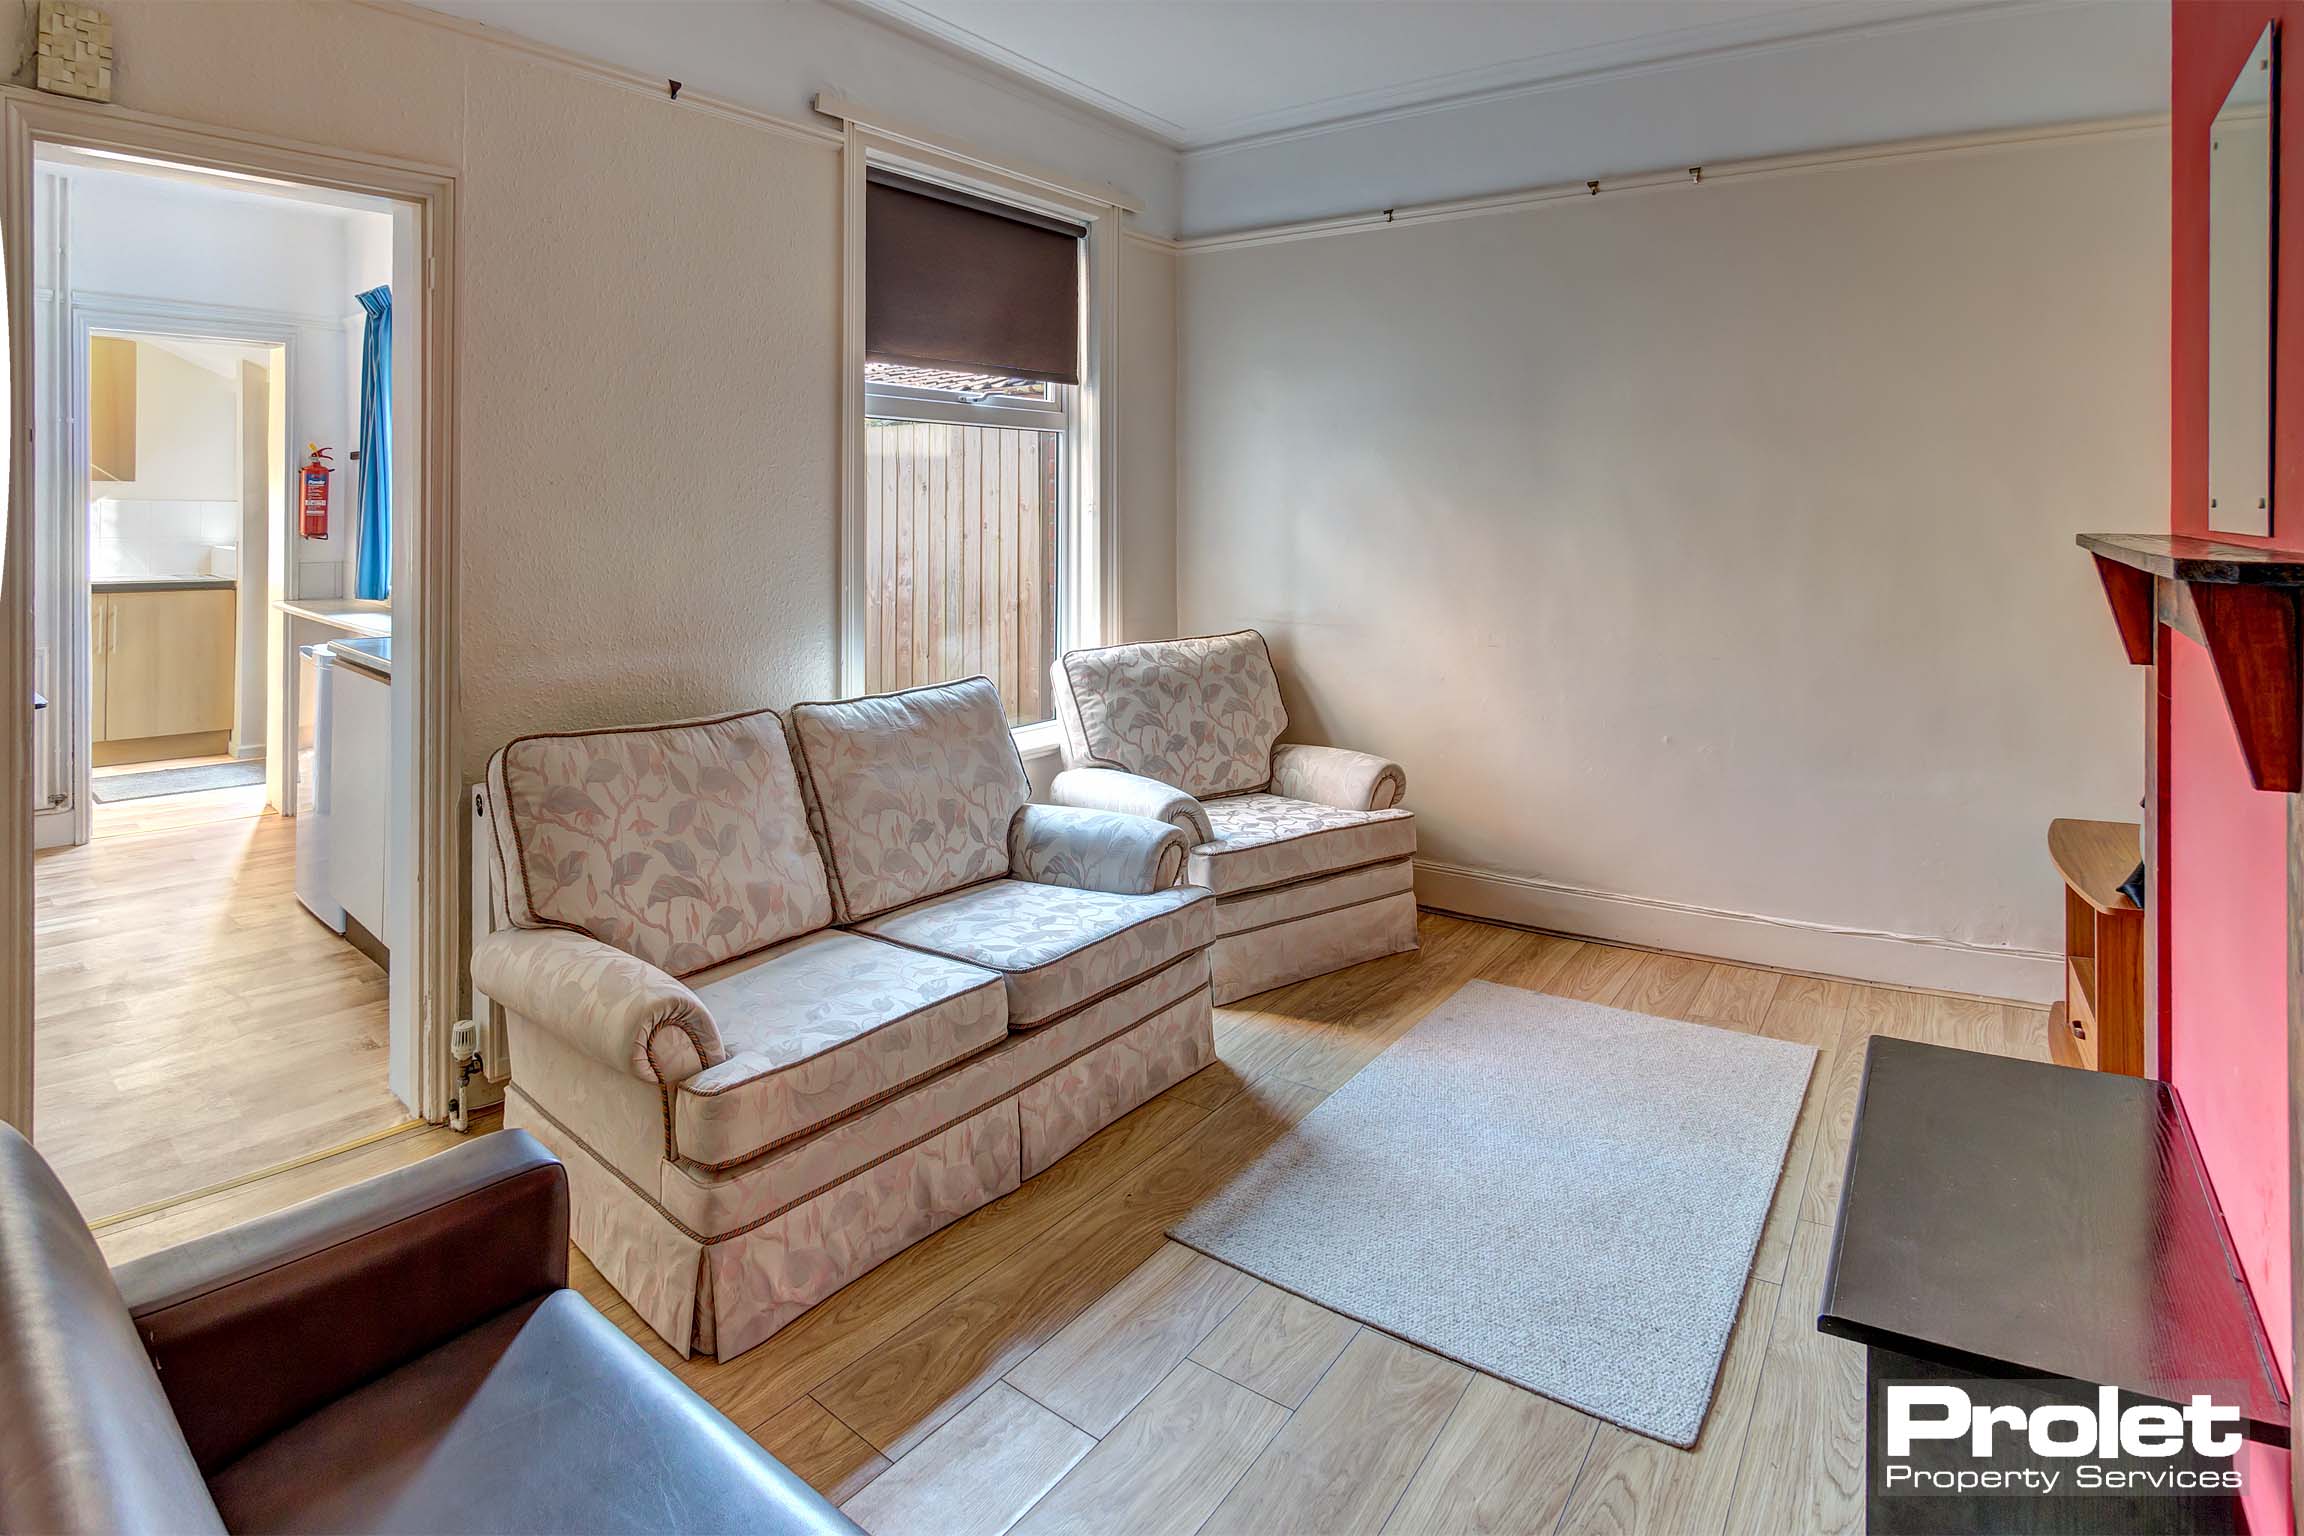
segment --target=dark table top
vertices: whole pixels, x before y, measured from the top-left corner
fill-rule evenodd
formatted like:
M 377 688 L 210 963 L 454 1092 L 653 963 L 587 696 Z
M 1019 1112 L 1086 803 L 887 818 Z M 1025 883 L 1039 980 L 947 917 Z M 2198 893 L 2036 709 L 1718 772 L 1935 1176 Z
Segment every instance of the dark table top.
M 2180 1402 L 2195 1388 L 2243 1406 L 2253 1438 L 2287 1446 L 2289 1407 L 2273 1369 L 2267 1337 L 2243 1286 L 2178 1097 L 2163 1083 L 1874 1036 L 1870 1043 L 1818 1329 L 1990 1377 L 2044 1375 L 2117 1386 L 2144 1396 Z

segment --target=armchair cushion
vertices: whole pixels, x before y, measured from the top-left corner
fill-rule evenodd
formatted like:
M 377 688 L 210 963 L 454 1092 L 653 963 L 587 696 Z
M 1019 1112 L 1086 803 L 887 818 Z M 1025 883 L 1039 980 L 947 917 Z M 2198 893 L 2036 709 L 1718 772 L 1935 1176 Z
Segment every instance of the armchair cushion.
M 1171 784 L 1114 769 L 1089 767 L 1063 770 L 1054 777 L 1050 792 L 1055 804 L 1145 817 L 1168 823 L 1181 829 L 1194 844 L 1211 840 L 1214 835 L 1200 802 Z
M 853 1111 L 1006 1037 L 1007 1017 L 1002 979 L 989 970 L 834 929 L 811 934 L 697 979 L 697 990 L 724 1030 L 728 1058 L 682 1082 L 673 1102 L 678 1155 L 713 1168 L 732 1165 Z
M 1272 749 L 1287 721 L 1267 646 L 1259 633 L 1249 630 L 1226 635 L 1068 651 L 1052 665 L 1052 680 L 1069 768 L 1109 767 L 1171 784 L 1200 799 L 1265 788 L 1270 781 Z
M 1273 750 L 1271 793 L 1289 798 L 1351 810 L 1380 810 L 1399 806 L 1405 797 L 1405 774 L 1399 765 L 1375 755 L 1326 746 L 1282 743 Z
M 473 948 L 472 977 L 475 988 L 595 1059 L 649 1083 L 674 1084 L 726 1059 L 727 1052 L 714 1019 L 694 990 L 649 962 L 583 934 L 562 931 L 507 929 L 488 934 Z
M 1010 823 L 1029 798 L 1029 784 L 995 685 L 980 678 L 835 703 L 808 703 L 792 706 L 788 727 L 805 794 L 831 873 L 838 921 L 850 924 L 917 900 L 1006 874 Z
M 1402 809 L 1355 811 L 1261 792 L 1206 802 L 1217 838 L 1192 850 L 1186 877 L 1194 884 L 1228 896 L 1413 856 L 1417 844 L 1414 814 Z
M 0 1415 L 0 1530 L 50 1533 L 221 1532 L 225 1529 L 99 1248 L 62 1184 L 20 1133 L 0 1123 L 0 1377 L 7 1407 Z
M 1214 934 L 1213 904 L 1205 890 L 1175 885 L 1148 895 L 1113 894 L 1003 878 L 966 888 L 864 922 L 861 931 L 1002 973 L 1007 983 L 1010 1030 L 1041 1026 L 1212 942 Z
M 825 925 L 831 918 L 826 880 L 777 715 L 766 710 L 692 723 L 518 738 L 500 750 L 489 764 L 489 798 L 498 880 L 508 919 L 517 928 L 569 928 L 629 952 L 678 977 Z
M 1182 874 L 1191 840 L 1174 825 L 1137 815 L 1037 804 L 1023 807 L 1010 829 L 1010 875 L 1024 881 L 1125 894 L 1144 894 L 1172 886 Z
M 124 1265 L 116 1272 L 120 1288 L 195 1458 L 207 1475 L 332 1401 L 527 1300 L 566 1285 L 569 1226 L 567 1181 L 561 1165 L 526 1132 L 506 1130 L 327 1196 Z
M 854 1525 L 573 1291 L 561 1290 L 519 1305 L 330 1404 L 220 1471 L 211 1485 L 233 1531 L 384 1531 L 538 1533 L 742 1532 L 755 1536 L 861 1536 Z

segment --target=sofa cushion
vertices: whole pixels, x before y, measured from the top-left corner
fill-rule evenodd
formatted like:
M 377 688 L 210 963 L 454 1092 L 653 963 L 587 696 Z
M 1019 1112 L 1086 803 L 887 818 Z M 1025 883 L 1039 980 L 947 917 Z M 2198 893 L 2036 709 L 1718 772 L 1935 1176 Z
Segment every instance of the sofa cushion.
M 1007 981 L 1009 1029 L 1041 1026 L 1212 941 L 1215 913 L 1207 891 L 1180 885 L 1147 895 L 1123 895 L 1004 879 L 962 889 L 864 922 L 861 931 L 1003 973 Z
M 580 931 L 682 977 L 826 925 L 832 916 L 828 888 L 778 717 L 766 710 L 704 721 L 518 738 L 499 750 L 489 765 L 489 799 L 499 887 L 512 926 Z
M 1029 785 L 995 686 L 981 678 L 834 703 L 794 705 L 788 727 L 810 812 L 827 858 L 838 920 L 847 924 L 970 884 L 1007 874 L 1010 821 L 1029 798 Z
M 571 1290 L 562 1290 L 517 1307 L 334 1402 L 219 1472 L 210 1486 L 229 1528 L 236 1531 L 742 1532 L 752 1536 L 854 1536 L 852 1523 Z
M 836 930 L 805 936 L 696 978 L 695 989 L 720 1026 L 730 1053 L 726 1060 L 686 1080 L 674 1094 L 675 1142 L 679 1156 L 713 1167 L 730 1165 L 811 1131 L 1005 1038 L 1007 1017 L 1001 977 L 975 966 Z
M 1165 782 L 1200 799 L 1265 788 L 1270 781 L 1272 749 L 1288 722 L 1267 647 L 1261 634 L 1248 630 L 1226 635 L 1068 651 L 1053 665 L 1052 676 L 1069 767 L 1109 767 Z
M 1226 896 L 1414 855 L 1416 842 L 1414 814 L 1405 810 L 1355 811 L 1264 793 L 1251 793 L 1204 803 L 1216 838 L 1191 850 L 1186 879 Z
M 1142 1023 L 1209 989 L 1208 952 L 1195 951 L 1043 1027 L 1016 1033 L 948 1070 L 938 1072 L 808 1135 L 732 1167 L 706 1168 L 693 1162 L 657 1163 L 650 1170 L 648 1187 L 658 1189 L 667 1212 L 688 1230 L 710 1237 L 734 1234 L 793 1207 L 856 1172 L 903 1152 Z

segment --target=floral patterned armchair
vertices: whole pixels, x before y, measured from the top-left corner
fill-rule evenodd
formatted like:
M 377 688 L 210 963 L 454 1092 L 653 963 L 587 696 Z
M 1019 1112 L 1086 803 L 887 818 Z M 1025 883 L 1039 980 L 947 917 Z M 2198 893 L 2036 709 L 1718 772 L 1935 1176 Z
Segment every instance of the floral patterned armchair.
M 1053 664 L 1052 678 L 1068 768 L 1055 779 L 1052 796 L 1061 804 L 1159 819 L 1184 831 L 1193 843 L 1184 878 L 1216 895 L 1216 938 L 1210 951 L 1216 1003 L 1418 946 L 1412 864 L 1417 842 L 1413 814 L 1402 807 L 1406 775 L 1396 763 L 1366 753 L 1278 741 L 1288 723 L 1267 646 L 1259 632 L 1068 651 Z
M 728 1357 L 749 1348 L 858 1274 L 1045 1168 L 1098 1128 L 1213 1060 L 1207 952 L 1215 902 L 1180 878 L 1188 839 L 1169 825 L 1127 814 L 1027 803 L 1029 787 L 992 684 L 976 679 L 933 689 L 670 725 L 519 738 L 495 754 L 487 782 L 493 911 L 507 924 L 475 945 L 474 986 L 504 1008 L 512 1047 L 506 1123 L 530 1130 L 569 1166 L 574 1241 L 669 1344 Z

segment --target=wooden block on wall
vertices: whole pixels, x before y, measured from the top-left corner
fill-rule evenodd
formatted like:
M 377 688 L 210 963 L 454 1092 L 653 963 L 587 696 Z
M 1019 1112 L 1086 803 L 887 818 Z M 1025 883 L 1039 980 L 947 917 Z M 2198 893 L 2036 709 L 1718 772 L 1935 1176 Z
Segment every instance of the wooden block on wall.
M 41 0 L 37 13 L 35 53 L 36 59 L 35 85 L 42 91 L 91 101 L 110 102 L 112 94 L 113 45 L 111 24 L 97 8 L 63 0 Z

